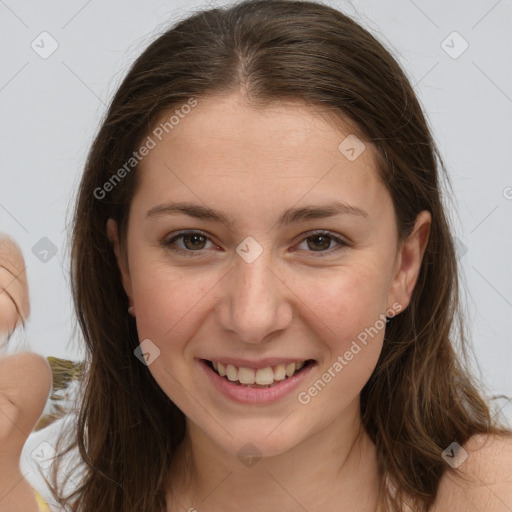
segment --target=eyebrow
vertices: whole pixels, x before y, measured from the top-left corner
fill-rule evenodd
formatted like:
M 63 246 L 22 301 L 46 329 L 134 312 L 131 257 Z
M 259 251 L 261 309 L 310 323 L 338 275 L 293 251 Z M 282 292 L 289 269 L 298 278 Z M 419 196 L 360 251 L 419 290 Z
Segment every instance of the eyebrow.
M 338 215 L 348 215 L 368 219 L 369 215 L 366 211 L 339 201 L 335 201 L 330 203 L 319 205 L 310 205 L 302 207 L 291 208 L 282 213 L 278 221 L 279 226 L 286 225 L 314 219 L 318 219 L 330 217 Z M 168 215 L 176 215 L 183 214 L 194 218 L 222 223 L 230 229 L 233 229 L 234 225 L 233 221 L 224 213 L 213 209 L 209 207 L 188 202 L 168 202 L 156 206 L 150 209 L 146 214 L 146 219 L 157 216 Z

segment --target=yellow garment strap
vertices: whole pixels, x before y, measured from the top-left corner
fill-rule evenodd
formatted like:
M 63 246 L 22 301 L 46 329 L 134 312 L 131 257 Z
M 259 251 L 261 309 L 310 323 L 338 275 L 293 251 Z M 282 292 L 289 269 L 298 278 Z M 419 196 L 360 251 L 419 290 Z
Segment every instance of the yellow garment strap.
M 51 512 L 48 506 L 41 496 L 39 494 L 37 491 L 33 491 L 35 492 L 36 503 L 37 502 L 39 509 L 42 512 Z

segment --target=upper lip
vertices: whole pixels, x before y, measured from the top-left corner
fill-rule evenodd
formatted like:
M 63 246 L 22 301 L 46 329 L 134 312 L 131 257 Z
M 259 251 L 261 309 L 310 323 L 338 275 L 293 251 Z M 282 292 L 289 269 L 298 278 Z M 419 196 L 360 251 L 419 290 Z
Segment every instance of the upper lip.
M 224 365 L 230 364 L 239 368 L 242 367 L 254 369 L 258 369 L 275 366 L 281 364 L 285 365 L 291 363 L 310 360 L 312 358 L 303 358 L 299 357 L 295 358 L 267 358 L 256 360 L 249 360 L 240 358 L 224 357 L 219 357 L 211 356 L 213 357 L 203 358 L 208 361 L 213 361 L 222 363 Z

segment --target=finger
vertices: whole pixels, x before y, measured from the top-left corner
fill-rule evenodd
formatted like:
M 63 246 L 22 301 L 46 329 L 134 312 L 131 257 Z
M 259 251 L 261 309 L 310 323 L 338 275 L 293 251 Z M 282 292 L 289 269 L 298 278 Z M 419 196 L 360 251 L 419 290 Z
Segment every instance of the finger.
M 0 292 L 3 289 L 8 289 L 16 304 L 24 321 L 27 319 L 30 313 L 30 306 L 28 286 L 28 282 L 25 264 L 21 250 L 14 240 L 5 235 L 0 234 Z
M 28 306 L 28 299 L 26 291 L 26 286 L 18 279 L 12 275 L 10 271 L 0 266 L 0 332 L 11 332 L 20 320 L 26 321 L 29 313 Z

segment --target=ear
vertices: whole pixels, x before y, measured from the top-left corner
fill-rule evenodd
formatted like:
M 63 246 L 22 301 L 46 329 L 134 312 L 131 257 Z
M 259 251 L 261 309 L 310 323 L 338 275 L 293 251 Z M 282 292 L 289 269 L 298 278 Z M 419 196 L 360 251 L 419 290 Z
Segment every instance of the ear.
M 113 219 L 109 218 L 106 225 L 107 235 L 113 247 L 117 262 L 121 275 L 123 286 L 127 295 L 130 299 L 130 303 L 132 304 L 132 287 L 129 269 L 122 256 L 120 247 L 117 222 Z
M 421 269 L 421 264 L 430 233 L 431 219 L 431 213 L 425 210 L 418 214 L 413 231 L 406 240 L 401 243 L 396 259 L 393 275 L 393 280 L 390 288 L 387 307 L 391 309 L 393 304 L 397 303 L 401 305 L 403 311 L 408 306 Z

